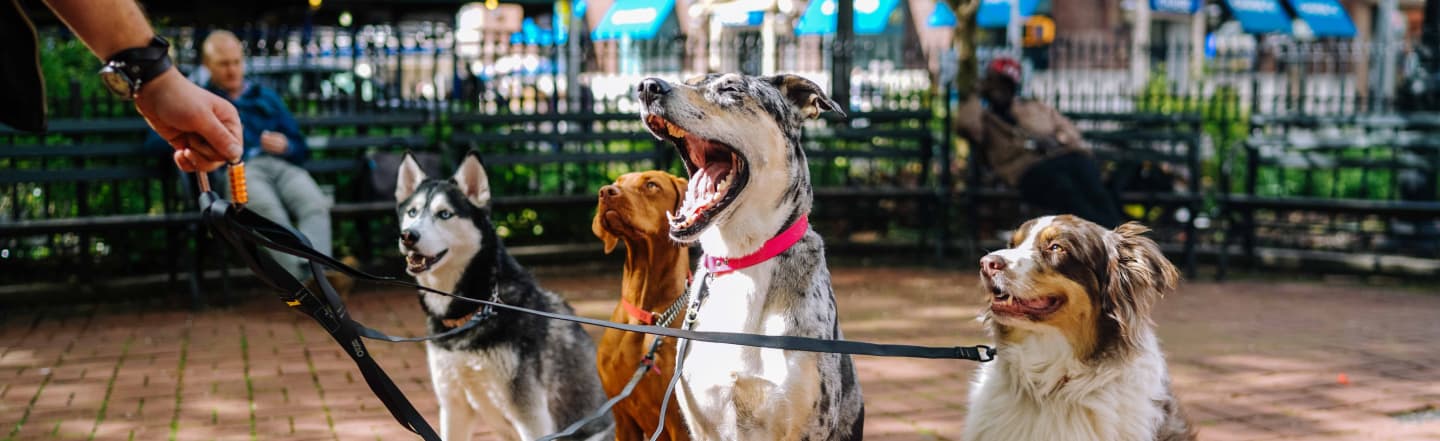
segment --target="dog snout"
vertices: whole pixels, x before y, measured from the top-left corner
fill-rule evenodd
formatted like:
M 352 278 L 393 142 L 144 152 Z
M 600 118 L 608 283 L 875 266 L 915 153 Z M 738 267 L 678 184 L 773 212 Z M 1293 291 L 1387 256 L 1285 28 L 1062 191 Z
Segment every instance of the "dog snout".
M 601 187 L 600 192 L 600 196 L 603 198 L 610 198 L 619 197 L 621 193 L 620 189 L 615 185 L 612 184 Z
M 980 262 L 982 272 L 986 275 L 992 277 L 1006 269 L 1007 263 L 1003 257 L 991 254 L 983 257 Z
M 413 247 L 420 238 L 418 231 L 408 229 L 401 232 L 400 236 L 400 240 L 402 244 L 406 247 Z
M 667 82 L 658 78 L 648 78 L 640 82 L 637 87 L 637 91 L 642 101 L 646 104 L 650 104 L 661 97 L 668 94 L 673 88 Z

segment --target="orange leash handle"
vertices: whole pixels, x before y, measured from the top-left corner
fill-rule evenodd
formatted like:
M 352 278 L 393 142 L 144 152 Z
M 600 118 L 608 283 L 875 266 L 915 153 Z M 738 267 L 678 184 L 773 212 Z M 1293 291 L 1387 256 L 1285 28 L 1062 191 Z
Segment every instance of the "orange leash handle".
M 248 201 L 248 191 L 246 181 L 244 164 L 241 160 L 229 164 L 228 171 L 230 183 L 231 201 L 237 204 L 246 204 Z

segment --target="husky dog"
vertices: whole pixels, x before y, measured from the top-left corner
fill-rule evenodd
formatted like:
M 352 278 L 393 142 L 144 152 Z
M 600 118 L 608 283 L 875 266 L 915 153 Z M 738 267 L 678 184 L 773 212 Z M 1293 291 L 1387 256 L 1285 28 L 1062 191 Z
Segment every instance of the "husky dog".
M 595 343 L 576 323 L 550 320 L 498 309 L 472 329 L 427 343 L 428 364 L 440 407 L 441 433 L 446 441 L 469 440 L 479 416 L 504 439 L 529 441 L 558 431 L 598 408 L 606 399 L 596 375 Z M 428 179 L 414 158 L 407 154 L 397 175 L 396 197 L 400 228 L 399 249 L 406 256 L 407 270 L 422 286 L 472 298 L 495 299 L 502 303 L 555 313 L 573 314 L 572 308 L 558 295 L 541 289 L 531 275 L 506 252 L 490 219 L 490 188 L 478 155 L 470 153 L 450 180 Z M 482 310 L 481 305 L 423 291 L 419 297 L 431 334 L 461 327 Z M 613 435 L 612 420 L 608 417 L 591 422 L 570 440 L 605 440 Z
M 639 83 L 643 122 L 654 135 L 675 145 L 691 177 L 683 203 L 670 218 L 671 238 L 684 243 L 699 242 L 708 259 L 732 261 L 752 260 L 770 239 L 805 221 L 813 203 L 808 168 L 800 140 L 802 120 L 841 109 L 811 81 L 792 75 L 757 77 L 729 74 L 704 76 L 676 85 L 652 77 Z M 863 438 L 863 402 L 857 377 L 850 356 L 695 342 L 681 356 L 682 381 L 676 397 L 695 440 L 858 440 Z M 691 296 L 702 296 L 702 287 L 708 285 L 708 294 L 698 310 L 694 329 L 830 339 L 842 339 L 821 237 L 807 226 L 798 241 L 772 258 L 733 272 L 708 271 L 702 263 L 691 286 Z

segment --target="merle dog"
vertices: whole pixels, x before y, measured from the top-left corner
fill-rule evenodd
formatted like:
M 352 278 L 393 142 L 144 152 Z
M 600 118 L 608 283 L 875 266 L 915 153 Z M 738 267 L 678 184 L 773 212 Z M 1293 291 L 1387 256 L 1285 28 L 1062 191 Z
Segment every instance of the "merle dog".
M 639 84 L 643 120 L 654 135 L 675 145 L 690 175 L 687 192 L 678 212 L 669 214 L 672 239 L 682 242 L 699 242 L 708 259 L 725 262 L 762 261 L 735 271 L 713 271 L 704 263 L 695 274 L 690 295 L 701 296 L 702 285 L 710 292 L 698 310 L 694 329 L 830 339 L 842 339 L 821 237 L 807 225 L 813 197 L 806 160 L 800 139 L 802 121 L 826 111 L 841 111 L 812 81 L 793 75 L 758 77 L 726 74 L 704 76 L 678 85 L 652 78 Z M 681 355 L 682 380 L 676 396 L 695 440 L 860 440 L 863 435 L 863 406 L 861 390 L 850 356 L 695 342 Z M 769 259 L 766 243 L 784 237 L 799 238 Z

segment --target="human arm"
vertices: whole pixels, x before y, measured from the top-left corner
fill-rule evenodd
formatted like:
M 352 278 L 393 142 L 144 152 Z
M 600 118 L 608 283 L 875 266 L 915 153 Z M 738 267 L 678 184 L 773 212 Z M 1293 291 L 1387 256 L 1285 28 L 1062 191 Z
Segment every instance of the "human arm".
M 959 135 L 973 143 L 979 141 L 983 133 L 982 124 L 984 109 L 978 94 L 972 94 L 969 98 L 964 101 L 953 116 L 953 125 Z
M 1048 109 L 1055 128 L 1053 139 L 1059 148 L 1066 150 L 1088 150 L 1088 146 L 1084 142 L 1082 133 L 1070 119 L 1052 107 Z
M 239 160 L 241 156 L 241 122 L 232 104 L 190 82 L 172 67 L 141 85 L 136 101 L 137 109 L 155 131 L 175 149 L 173 157 L 178 167 L 186 171 L 210 171 L 229 161 Z M 125 49 L 145 46 L 156 36 L 138 5 L 132 0 L 46 0 L 48 5 L 80 38 L 97 57 L 105 61 Z

